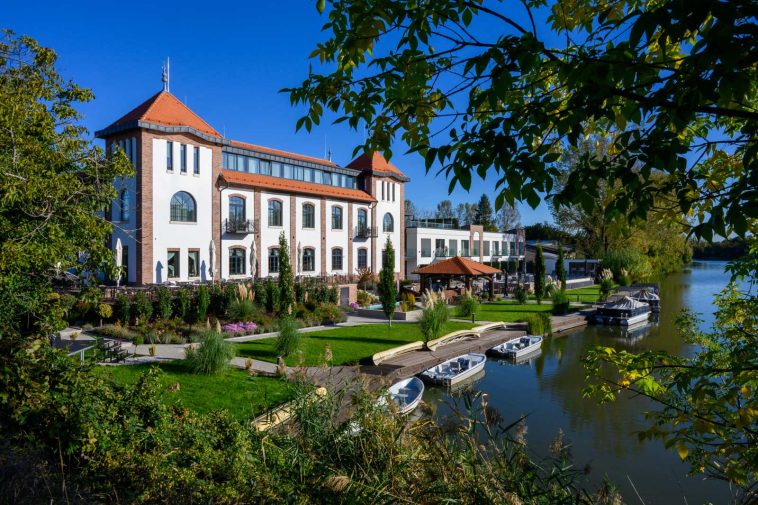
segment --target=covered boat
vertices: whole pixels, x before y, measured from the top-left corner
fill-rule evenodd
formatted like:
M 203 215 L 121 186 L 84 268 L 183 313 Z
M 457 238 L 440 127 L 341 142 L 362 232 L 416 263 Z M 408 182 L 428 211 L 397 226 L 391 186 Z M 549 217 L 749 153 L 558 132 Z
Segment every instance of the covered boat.
M 631 295 L 630 298 L 639 302 L 647 303 L 649 305 L 652 312 L 660 312 L 660 296 L 653 291 L 649 289 L 643 289 L 636 292 Z
M 627 296 L 626 296 L 615 302 L 607 304 L 602 307 L 598 308 L 595 317 L 595 322 L 603 324 L 616 324 L 624 326 L 628 326 L 647 321 L 651 313 L 650 306 L 646 303 L 635 300 Z
M 424 384 L 418 377 L 412 377 L 395 383 L 387 389 L 387 395 L 396 405 L 400 414 L 404 415 L 413 411 L 420 404 L 424 390 Z M 386 404 L 385 396 L 380 399 L 379 405 Z
M 469 353 L 446 361 L 426 370 L 420 374 L 420 377 L 433 383 L 447 386 L 451 386 L 457 383 L 465 380 L 483 370 L 486 362 L 486 355 L 477 353 Z
M 491 353 L 516 358 L 530 354 L 540 349 L 543 340 L 542 336 L 527 335 L 526 336 L 511 340 L 489 349 Z

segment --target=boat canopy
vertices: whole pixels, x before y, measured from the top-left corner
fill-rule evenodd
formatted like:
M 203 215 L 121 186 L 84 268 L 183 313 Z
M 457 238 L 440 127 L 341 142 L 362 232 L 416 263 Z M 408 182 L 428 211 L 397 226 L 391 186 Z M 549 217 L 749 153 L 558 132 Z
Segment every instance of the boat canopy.
M 624 295 L 624 297 L 615 302 L 607 304 L 605 306 L 598 309 L 598 314 L 605 316 L 620 317 L 627 318 L 650 311 L 650 304 L 636 300 Z
M 643 289 L 633 294 L 631 297 L 636 300 L 645 302 L 656 301 L 656 302 L 660 300 L 660 296 L 655 293 L 646 289 Z

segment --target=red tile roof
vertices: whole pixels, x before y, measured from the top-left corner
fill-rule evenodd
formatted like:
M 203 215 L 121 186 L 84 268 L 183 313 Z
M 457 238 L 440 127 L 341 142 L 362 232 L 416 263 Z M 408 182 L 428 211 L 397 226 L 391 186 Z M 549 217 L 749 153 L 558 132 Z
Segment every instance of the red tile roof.
M 324 196 L 347 200 L 360 201 L 370 203 L 376 201 L 373 197 L 364 191 L 357 189 L 339 187 L 294 180 L 257 174 L 253 174 L 229 170 L 222 170 L 222 176 L 227 183 L 234 186 L 239 186 L 266 189 L 270 190 L 319 196 Z
M 469 276 L 488 275 L 501 273 L 501 270 L 483 264 L 469 259 L 463 258 L 459 256 L 454 257 L 446 260 L 421 267 L 412 272 L 413 274 L 436 275 L 465 275 Z
M 161 91 L 153 96 L 113 123 L 107 128 L 110 128 L 139 120 L 166 126 L 187 126 L 209 135 L 221 137 L 220 133 L 213 128 L 173 95 L 165 91 Z
M 266 153 L 300 160 L 310 162 L 331 166 L 338 166 L 333 162 L 325 159 L 304 155 L 289 152 L 266 147 L 248 143 L 232 140 L 230 142 L 232 146 L 244 149 L 248 149 Z
M 393 173 L 405 177 L 405 176 L 399 169 L 389 162 L 378 152 L 375 152 L 371 154 L 365 153 L 354 160 L 347 167 L 362 170 L 373 170 Z

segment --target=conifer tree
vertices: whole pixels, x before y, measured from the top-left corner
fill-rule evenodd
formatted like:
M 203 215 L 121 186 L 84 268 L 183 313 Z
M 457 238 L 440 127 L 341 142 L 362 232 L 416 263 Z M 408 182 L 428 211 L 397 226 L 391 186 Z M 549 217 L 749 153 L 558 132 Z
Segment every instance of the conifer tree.
M 385 250 L 382 261 L 382 268 L 379 275 L 379 282 L 380 300 L 382 305 L 382 309 L 388 320 L 390 325 L 395 310 L 397 295 L 397 289 L 394 276 L 394 267 L 395 261 L 394 256 L 394 250 L 390 239 L 388 236 Z
M 536 249 L 534 273 L 534 294 L 540 304 L 544 293 L 545 266 L 542 246 L 537 245 Z
M 566 285 L 566 272 L 564 266 L 564 251 L 562 245 L 563 244 L 559 244 L 555 269 L 557 278 L 560 284 L 561 289 L 565 289 Z
M 284 233 L 282 232 L 279 239 L 279 278 L 278 282 L 279 292 L 279 310 L 281 314 L 289 314 L 290 312 L 294 297 L 294 282 L 290 259 L 289 246 Z

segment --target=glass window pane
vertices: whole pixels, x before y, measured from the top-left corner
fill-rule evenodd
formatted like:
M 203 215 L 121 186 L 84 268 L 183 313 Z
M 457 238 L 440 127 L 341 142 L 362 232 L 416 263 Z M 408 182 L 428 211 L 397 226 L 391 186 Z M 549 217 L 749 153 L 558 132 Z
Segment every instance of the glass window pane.
M 188 277 L 199 277 L 199 251 L 189 251 L 188 256 Z
M 421 239 L 421 257 L 426 258 L 432 257 L 431 256 L 431 239 Z
M 167 258 L 167 278 L 175 278 L 179 277 L 180 273 L 179 256 L 179 251 L 168 251 Z
M 273 163 L 272 164 L 272 173 L 271 175 L 275 177 L 282 177 L 282 167 L 281 163 L 275 163 L 277 162 Z

